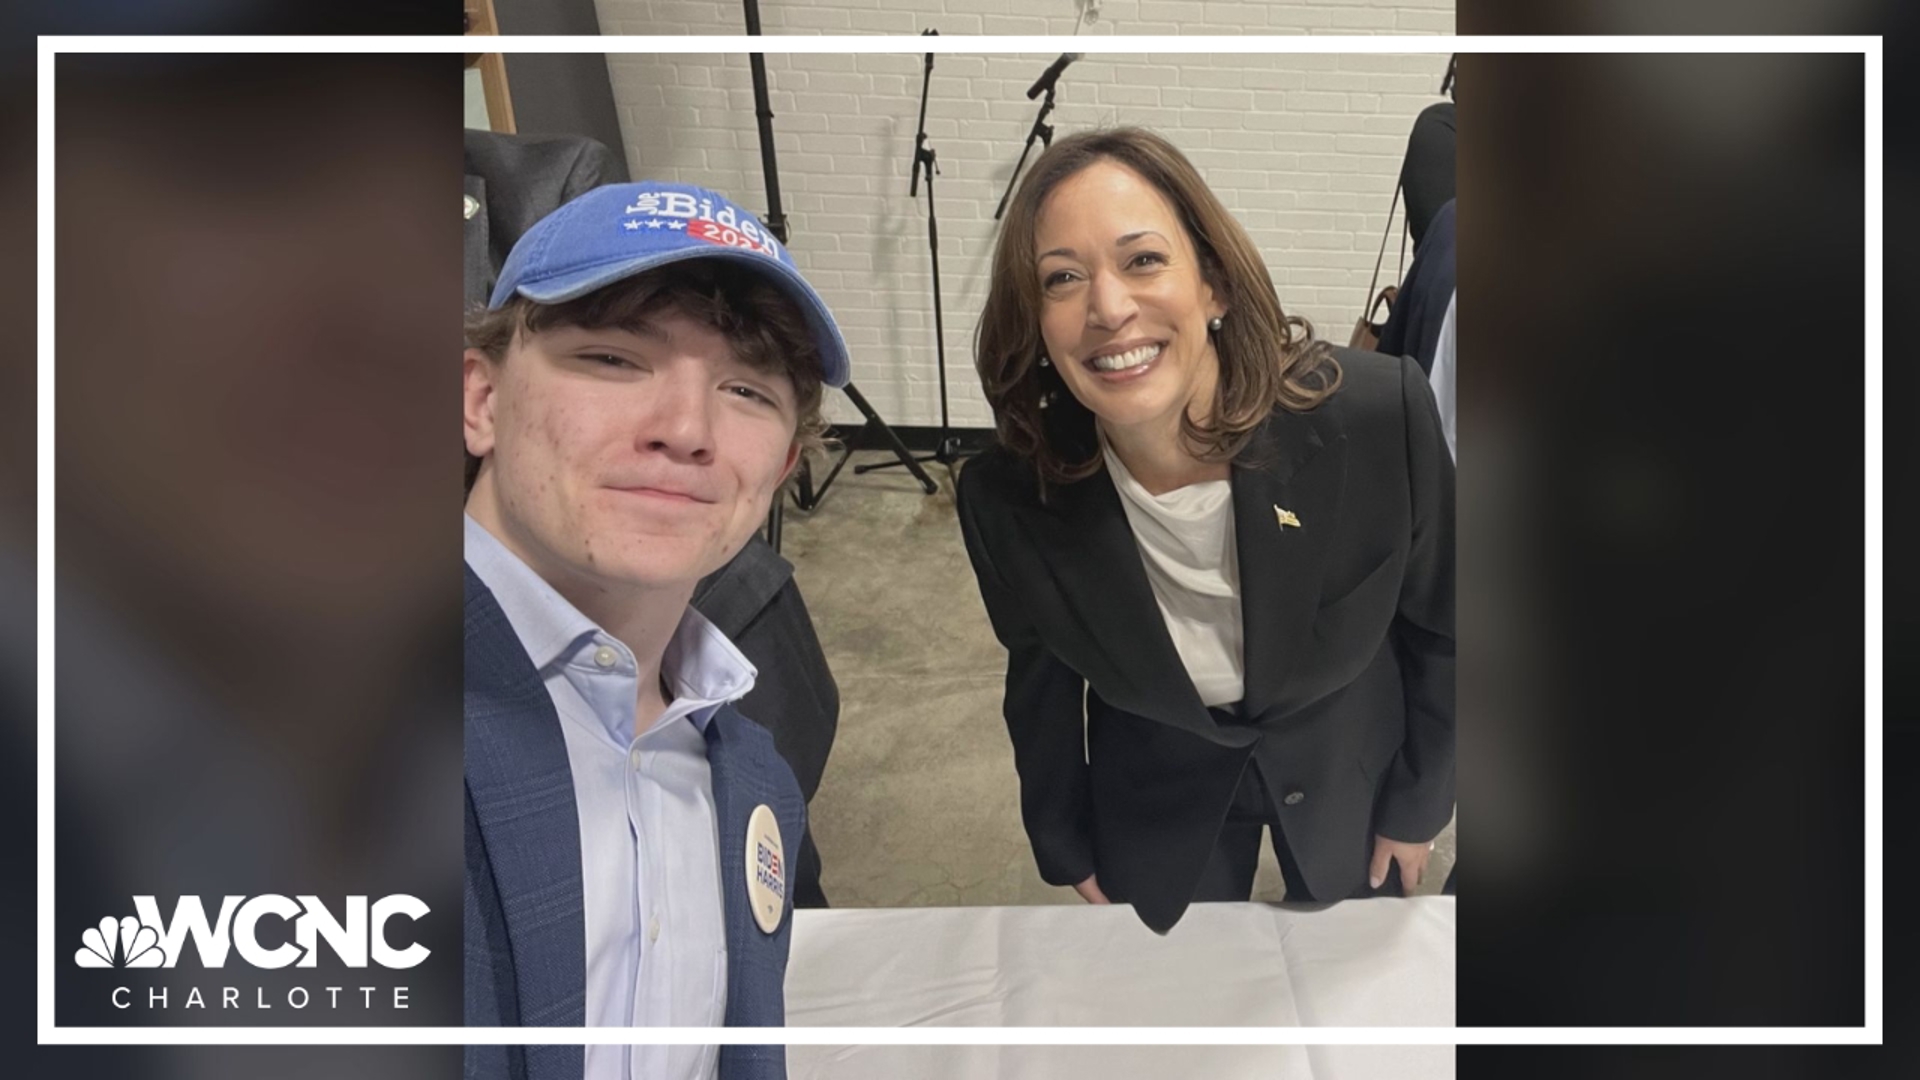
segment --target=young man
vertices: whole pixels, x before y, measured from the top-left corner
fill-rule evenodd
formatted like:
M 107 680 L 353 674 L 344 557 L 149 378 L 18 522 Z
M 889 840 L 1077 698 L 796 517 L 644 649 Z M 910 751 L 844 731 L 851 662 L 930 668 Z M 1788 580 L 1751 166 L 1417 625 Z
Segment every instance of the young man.
M 768 734 L 730 706 L 753 686 L 755 668 L 688 603 L 697 581 L 731 559 L 760 524 L 805 445 L 819 436 L 822 386 L 846 384 L 847 350 L 823 302 L 753 215 L 710 190 L 648 182 L 595 188 L 536 224 L 514 247 L 464 356 L 464 429 L 471 481 L 466 520 L 466 1022 L 473 1026 L 781 1025 L 791 903 L 786 864 L 805 829 L 802 794 Z M 468 1077 L 783 1078 L 782 1047 L 469 1047 Z

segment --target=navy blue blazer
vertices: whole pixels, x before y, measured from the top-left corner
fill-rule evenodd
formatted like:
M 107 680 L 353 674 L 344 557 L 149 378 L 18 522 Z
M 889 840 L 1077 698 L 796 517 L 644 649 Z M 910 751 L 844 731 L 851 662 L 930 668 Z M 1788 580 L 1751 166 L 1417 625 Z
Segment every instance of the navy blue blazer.
M 469 566 L 465 574 L 465 1023 L 469 1026 L 583 1026 L 585 1013 L 585 935 L 579 823 L 569 762 L 557 712 L 539 675 L 493 595 Z M 724 705 L 705 729 L 716 810 L 728 956 L 727 1026 L 780 1026 L 785 1022 L 783 985 L 790 940 L 792 896 L 776 932 L 765 935 L 754 921 L 747 903 L 745 839 L 750 815 L 762 803 L 773 809 L 791 860 L 805 827 L 805 806 L 796 781 L 765 730 Z M 473 1046 L 466 1049 L 464 1075 L 472 1080 L 580 1080 L 584 1065 L 583 1047 L 573 1046 Z M 722 1046 L 718 1060 L 721 1080 L 784 1080 L 784 1046 Z

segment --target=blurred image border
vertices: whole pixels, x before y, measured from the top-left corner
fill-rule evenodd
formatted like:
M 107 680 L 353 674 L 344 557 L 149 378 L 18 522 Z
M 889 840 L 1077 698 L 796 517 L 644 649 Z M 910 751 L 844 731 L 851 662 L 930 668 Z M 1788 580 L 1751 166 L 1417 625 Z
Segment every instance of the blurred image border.
M 1236 1044 L 1356 1045 L 1361 1044 L 1878 1044 L 1882 1042 L 1883 722 L 1883 438 L 1882 45 L 1880 37 L 1195 37 L 1147 40 L 1115 37 L 514 37 L 510 38 L 404 37 L 325 38 L 217 36 L 43 37 L 38 42 L 37 427 L 37 696 L 38 1042 L 47 1045 L 250 1045 L 691 1044 Z M 861 1028 L 691 1029 L 291 1027 L 90 1028 L 54 1025 L 55 942 L 53 789 L 55 488 L 54 431 L 54 61 L 62 54 L 113 53 L 362 54 L 366 53 L 581 52 L 614 54 L 881 53 L 1054 54 L 1069 46 L 1079 52 L 1188 54 L 1707 53 L 1859 54 L 1865 58 L 1866 149 L 1864 317 L 1867 343 L 1866 464 L 1866 835 L 1866 1024 L 1858 1028 L 1302 1028 L 1298 1029 L 1026 1028 Z

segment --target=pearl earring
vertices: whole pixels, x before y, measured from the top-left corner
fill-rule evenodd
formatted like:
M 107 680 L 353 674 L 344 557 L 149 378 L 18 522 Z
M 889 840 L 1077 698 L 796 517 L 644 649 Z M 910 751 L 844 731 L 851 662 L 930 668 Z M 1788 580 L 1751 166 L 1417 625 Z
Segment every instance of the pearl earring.
M 1214 316 L 1209 320 L 1208 325 L 1210 331 L 1218 333 L 1222 328 L 1223 324 L 1223 318 L 1218 316 Z
M 1047 367 L 1051 366 L 1049 357 L 1043 354 L 1038 361 L 1040 367 Z

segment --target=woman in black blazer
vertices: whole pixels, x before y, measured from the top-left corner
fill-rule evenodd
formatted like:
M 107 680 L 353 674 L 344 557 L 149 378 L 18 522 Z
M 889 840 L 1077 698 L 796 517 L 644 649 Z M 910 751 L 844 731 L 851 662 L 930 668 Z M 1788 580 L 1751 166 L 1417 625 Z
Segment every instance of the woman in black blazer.
M 1064 138 L 1041 156 L 1010 205 L 993 258 L 989 295 L 976 336 L 976 359 L 996 420 L 1000 444 L 965 467 L 956 492 L 965 540 L 992 624 L 1009 655 L 1004 710 L 1021 781 L 1023 815 L 1042 877 L 1097 902 L 1131 902 L 1147 926 L 1165 933 L 1193 900 L 1249 899 L 1262 826 L 1271 827 L 1290 900 L 1330 900 L 1413 887 L 1452 808 L 1454 793 L 1453 469 L 1428 386 L 1411 361 L 1329 347 L 1281 309 L 1257 249 L 1177 148 L 1142 129 L 1115 129 Z

